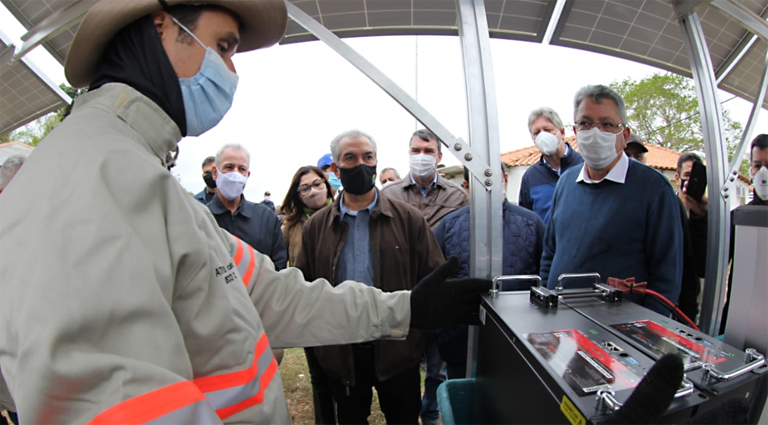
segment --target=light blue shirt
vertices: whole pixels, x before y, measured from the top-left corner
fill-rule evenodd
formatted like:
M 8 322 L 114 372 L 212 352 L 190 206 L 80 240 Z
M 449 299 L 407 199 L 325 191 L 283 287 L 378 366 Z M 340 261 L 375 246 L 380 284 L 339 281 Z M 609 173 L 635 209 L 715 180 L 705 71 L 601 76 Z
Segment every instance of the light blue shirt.
M 375 192 L 374 200 L 365 208 L 358 211 L 351 211 L 345 206 L 343 192 L 340 204 L 340 217 L 342 221 L 348 224 L 348 233 L 339 259 L 337 276 L 339 281 L 352 280 L 364 283 L 369 286 L 374 286 L 373 256 L 370 244 L 369 223 L 370 216 L 378 201 L 378 192 Z
M 435 172 L 434 178 L 431 184 L 425 188 L 419 185 L 414 179 L 412 174 L 410 172 L 409 175 L 411 181 L 420 191 L 423 197 L 427 197 L 426 196 L 429 192 L 436 184 L 438 178 L 438 174 L 439 173 Z

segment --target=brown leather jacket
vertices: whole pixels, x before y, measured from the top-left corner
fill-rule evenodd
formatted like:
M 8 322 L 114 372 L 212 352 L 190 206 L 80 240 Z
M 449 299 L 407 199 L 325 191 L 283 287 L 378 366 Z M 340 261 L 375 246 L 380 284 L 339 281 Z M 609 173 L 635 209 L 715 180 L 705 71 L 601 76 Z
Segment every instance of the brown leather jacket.
M 439 176 L 434 187 L 430 189 L 426 196 L 422 195 L 416 184 L 412 182 L 409 174 L 400 180 L 389 184 L 382 189 L 382 193 L 389 198 L 401 201 L 416 207 L 427 221 L 433 231 L 446 215 L 468 204 L 468 196 L 466 191 L 461 187 Z
M 434 269 L 444 262 L 444 257 L 431 230 L 419 211 L 404 203 L 379 195 L 377 203 L 371 214 L 369 224 L 370 241 L 374 264 L 374 286 L 386 292 L 409 290 Z M 302 248 L 295 266 L 303 271 L 306 280 L 325 277 L 335 286 L 342 284 L 337 277 L 337 266 L 348 232 L 348 224 L 340 220 L 340 196 L 331 207 L 318 211 L 304 225 Z M 412 330 L 405 340 L 379 340 L 375 342 L 376 376 L 381 381 L 388 379 L 418 363 L 423 350 L 421 334 Z M 353 359 L 351 344 L 316 347 L 315 352 L 322 366 L 329 375 L 349 386 L 355 386 Z

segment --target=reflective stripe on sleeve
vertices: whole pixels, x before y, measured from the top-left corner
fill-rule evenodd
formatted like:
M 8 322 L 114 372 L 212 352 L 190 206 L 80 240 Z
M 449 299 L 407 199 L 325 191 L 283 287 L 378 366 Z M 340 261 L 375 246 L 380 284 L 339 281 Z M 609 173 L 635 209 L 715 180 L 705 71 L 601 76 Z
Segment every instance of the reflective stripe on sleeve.
M 181 381 L 129 399 L 111 407 L 98 415 L 88 423 L 89 425 L 104 424 L 140 424 L 170 422 L 196 424 L 207 424 L 219 419 L 212 416 L 211 406 L 205 401 L 205 397 L 197 387 L 191 381 Z
M 233 259 L 237 268 L 238 272 L 242 278 L 244 284 L 247 288 L 249 282 L 253 275 L 256 260 L 255 251 L 251 246 L 235 237 L 238 245 L 235 253 Z
M 192 382 L 201 390 L 222 420 L 239 412 L 262 402 L 264 392 L 271 382 L 277 370 L 277 364 L 270 349 L 266 333 L 264 333 L 256 344 L 252 364 L 244 370 L 196 379 Z

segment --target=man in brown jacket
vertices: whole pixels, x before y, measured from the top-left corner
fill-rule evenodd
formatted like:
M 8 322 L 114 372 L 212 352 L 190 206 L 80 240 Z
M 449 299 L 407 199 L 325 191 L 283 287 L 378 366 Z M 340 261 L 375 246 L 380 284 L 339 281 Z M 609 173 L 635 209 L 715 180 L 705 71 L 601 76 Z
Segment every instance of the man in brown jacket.
M 437 171 L 437 164 L 442 160 L 441 144 L 436 135 L 424 128 L 413 133 L 409 143 L 410 173 L 405 178 L 387 185 L 382 191 L 385 196 L 408 203 L 418 209 L 434 231 L 445 216 L 468 204 L 468 196 L 464 189 L 442 178 Z M 439 416 L 436 392 L 438 385 L 446 380 L 446 375 L 434 336 L 430 333 L 426 338 L 426 349 L 425 353 L 426 363 L 425 391 L 422 403 L 421 421 L 426 425 L 437 424 Z
M 410 173 L 404 178 L 388 185 L 381 191 L 387 197 L 405 202 L 417 208 L 429 224 L 433 232 L 444 216 L 468 204 L 468 195 L 461 187 L 441 177 L 437 171 L 437 165 L 442 160 L 441 143 L 433 133 L 424 129 L 414 132 L 409 143 Z
M 418 210 L 404 203 L 381 196 L 375 187 L 377 158 L 375 140 L 364 133 L 353 129 L 338 136 L 331 143 L 333 162 L 331 170 L 340 176 L 344 191 L 331 207 L 319 211 L 305 224 L 302 250 L 296 265 L 308 279 L 324 277 L 336 285 L 348 279 L 354 279 L 387 292 L 410 289 L 445 260 L 427 223 Z M 337 403 L 339 424 L 367 423 L 372 397 L 372 387 L 376 388 L 382 410 L 388 423 L 417 424 L 420 410 L 420 388 L 419 361 L 423 347 L 420 336 L 413 332 L 403 341 L 383 340 L 358 344 L 317 347 L 315 352 L 323 368 L 329 376 L 331 390 Z

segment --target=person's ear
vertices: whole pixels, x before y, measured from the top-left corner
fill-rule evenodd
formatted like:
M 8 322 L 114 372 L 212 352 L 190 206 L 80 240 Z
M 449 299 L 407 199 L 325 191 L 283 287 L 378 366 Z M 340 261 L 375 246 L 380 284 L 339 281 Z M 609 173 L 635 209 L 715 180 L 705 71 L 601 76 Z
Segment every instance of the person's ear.
M 330 166 L 330 171 L 334 173 L 334 175 L 335 175 L 340 178 L 340 176 L 338 167 L 334 161 Z
M 159 10 L 151 13 L 151 18 L 159 35 L 162 40 L 164 36 L 168 31 L 170 19 L 169 18 L 170 15 L 164 10 Z
M 214 165 L 211 170 L 214 181 L 217 179 L 218 173 L 217 167 Z

